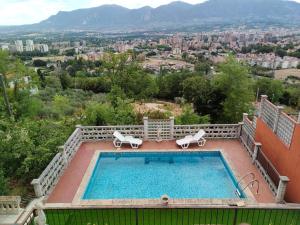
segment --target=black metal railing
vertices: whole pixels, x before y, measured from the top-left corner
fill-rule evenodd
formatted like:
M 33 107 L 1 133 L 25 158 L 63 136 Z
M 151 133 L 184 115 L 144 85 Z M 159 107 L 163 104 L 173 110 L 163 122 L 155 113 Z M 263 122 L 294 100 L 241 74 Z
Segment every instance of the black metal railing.
M 262 151 L 259 151 L 257 155 L 257 160 L 264 169 L 265 171 L 273 182 L 275 184 L 276 188 L 278 188 L 280 180 L 280 175 L 279 173 L 268 158 L 265 155 Z
M 146 209 L 101 209 L 95 208 L 93 209 L 50 209 L 46 210 L 47 220 L 47 224 L 52 225 L 218 225 L 237 225 L 241 224 L 258 225 L 300 225 L 300 209 L 283 209 L 239 208 L 168 208 Z

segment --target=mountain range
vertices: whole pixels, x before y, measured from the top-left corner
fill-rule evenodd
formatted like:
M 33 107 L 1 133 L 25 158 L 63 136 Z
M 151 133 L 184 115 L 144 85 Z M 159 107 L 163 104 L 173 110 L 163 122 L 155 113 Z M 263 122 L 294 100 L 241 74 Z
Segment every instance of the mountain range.
M 66 30 L 96 30 L 109 31 L 116 30 L 123 31 L 137 29 L 153 29 L 192 26 L 198 26 L 217 23 L 222 24 L 264 23 L 296 24 L 300 25 L 300 4 L 294 1 L 278 0 L 209 0 L 202 3 L 193 5 L 179 1 L 153 8 L 147 6 L 137 9 L 130 9 L 116 5 L 105 5 L 97 7 L 84 9 L 80 9 L 72 11 L 61 11 L 45 20 L 36 24 L 19 26 L 13 28 L 23 30 L 51 30 L 55 31 Z

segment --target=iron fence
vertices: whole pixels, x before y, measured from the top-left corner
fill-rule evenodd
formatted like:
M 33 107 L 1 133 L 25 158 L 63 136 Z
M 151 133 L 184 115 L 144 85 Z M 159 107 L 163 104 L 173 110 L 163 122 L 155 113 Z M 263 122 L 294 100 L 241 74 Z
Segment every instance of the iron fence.
M 235 208 L 221 208 L 217 209 L 213 208 L 168 208 L 146 209 L 103 209 L 96 208 L 92 209 L 50 209 L 46 210 L 47 222 L 48 225 L 237 225 L 241 224 L 258 225 L 300 225 L 300 209 L 287 209 Z

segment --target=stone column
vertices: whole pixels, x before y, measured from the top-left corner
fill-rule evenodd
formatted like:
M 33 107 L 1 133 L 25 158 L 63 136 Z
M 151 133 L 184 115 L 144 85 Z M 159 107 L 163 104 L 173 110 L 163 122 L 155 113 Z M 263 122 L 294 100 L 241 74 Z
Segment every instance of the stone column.
M 63 160 L 65 167 L 68 163 L 68 161 L 66 153 L 64 149 L 64 146 L 59 146 L 58 149 L 61 154 L 62 154 Z
M 289 181 L 289 178 L 285 176 L 280 176 L 280 180 L 278 188 L 276 195 L 276 203 L 284 203 L 284 199 L 286 191 L 287 185 Z
M 174 139 L 174 119 L 176 118 L 173 117 L 168 118 L 170 119 L 170 139 Z
M 276 112 L 274 124 L 273 131 L 275 133 L 277 133 L 278 124 L 280 116 L 284 108 L 285 107 L 279 106 L 277 106 L 277 110 Z
M 82 134 L 81 130 L 82 132 L 82 125 L 78 125 L 80 124 L 77 125 L 74 127 L 80 131 L 80 139 L 82 142 L 83 139 Z
M 244 122 L 247 118 L 248 120 L 248 113 L 243 113 L 243 120 Z
M 237 133 L 237 137 L 235 138 L 240 138 L 242 135 L 242 130 L 244 123 L 245 122 L 241 122 L 237 123 L 239 124 Z
M 148 117 L 143 117 L 144 127 L 144 140 L 148 140 Z
M 36 197 L 42 197 L 43 195 L 42 191 L 42 187 L 41 187 L 39 179 L 34 179 L 33 181 L 32 179 L 31 185 L 33 185 L 34 189 L 34 190 Z
M 255 142 L 255 146 L 254 151 L 252 157 L 252 163 L 254 164 L 256 159 L 257 159 L 258 154 L 261 149 L 262 144 L 258 142 Z
M 265 101 L 266 99 L 267 101 L 268 97 L 267 95 L 261 95 L 261 100 L 259 112 L 259 118 L 263 117 L 262 116 L 263 110 L 265 109 L 263 109 Z

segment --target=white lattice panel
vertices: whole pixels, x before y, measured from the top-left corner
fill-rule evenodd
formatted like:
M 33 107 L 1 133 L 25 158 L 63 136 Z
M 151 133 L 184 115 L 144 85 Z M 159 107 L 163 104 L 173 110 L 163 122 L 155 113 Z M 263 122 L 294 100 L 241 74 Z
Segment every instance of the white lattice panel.
M 150 140 L 154 140 L 158 138 L 158 136 L 163 140 L 167 140 L 171 139 L 171 121 L 169 120 L 149 120 L 148 123 L 148 139 Z
M 255 145 L 255 141 L 253 137 L 249 132 L 247 129 L 246 130 L 244 125 L 241 132 L 241 136 L 240 138 L 242 143 L 245 147 L 251 156 L 252 156 L 252 155 L 254 151 Z
M 47 167 L 43 172 L 38 179 L 41 187 L 42 194 L 45 195 L 49 194 L 50 191 L 57 182 L 64 168 L 64 161 L 63 157 L 61 153 L 57 153 L 55 157 L 52 160 Z
M 254 127 L 252 122 L 247 118 L 245 120 L 244 118 L 243 124 L 244 122 L 243 127 L 243 128 L 253 139 L 255 135 L 255 127 Z
M 208 125 L 203 125 L 199 124 L 201 125 L 175 125 L 174 128 L 174 138 L 181 138 L 187 135 L 192 135 L 196 133 L 201 129 L 205 130 L 206 134 L 205 137 L 208 138 L 223 138 L 227 139 L 234 138 L 238 138 L 239 136 L 240 125 L 236 124 L 228 125 L 224 125 L 220 124 L 220 125 L 216 124 Z
M 64 149 L 66 156 L 67 160 L 69 161 L 74 156 L 81 144 L 81 130 L 80 128 L 76 128 L 76 129 L 73 133 L 68 139 L 64 145 Z
M 263 103 L 262 108 L 261 117 L 264 122 L 272 129 L 274 128 L 276 118 L 277 110 L 276 106 L 272 104 L 272 103 L 267 100 L 266 99 Z
M 278 137 L 288 146 L 290 146 L 292 140 L 295 127 L 295 122 L 292 120 L 286 115 L 285 114 L 281 114 L 278 121 L 277 132 L 276 132 Z
M 92 141 L 111 140 L 114 138 L 113 135 L 114 131 L 118 131 L 122 133 L 124 135 L 129 135 L 134 136 L 134 137 L 143 139 L 144 133 L 144 127 L 142 126 L 104 126 L 98 127 L 94 126 L 96 127 L 82 127 L 81 132 L 82 137 L 81 140 L 84 141 Z

